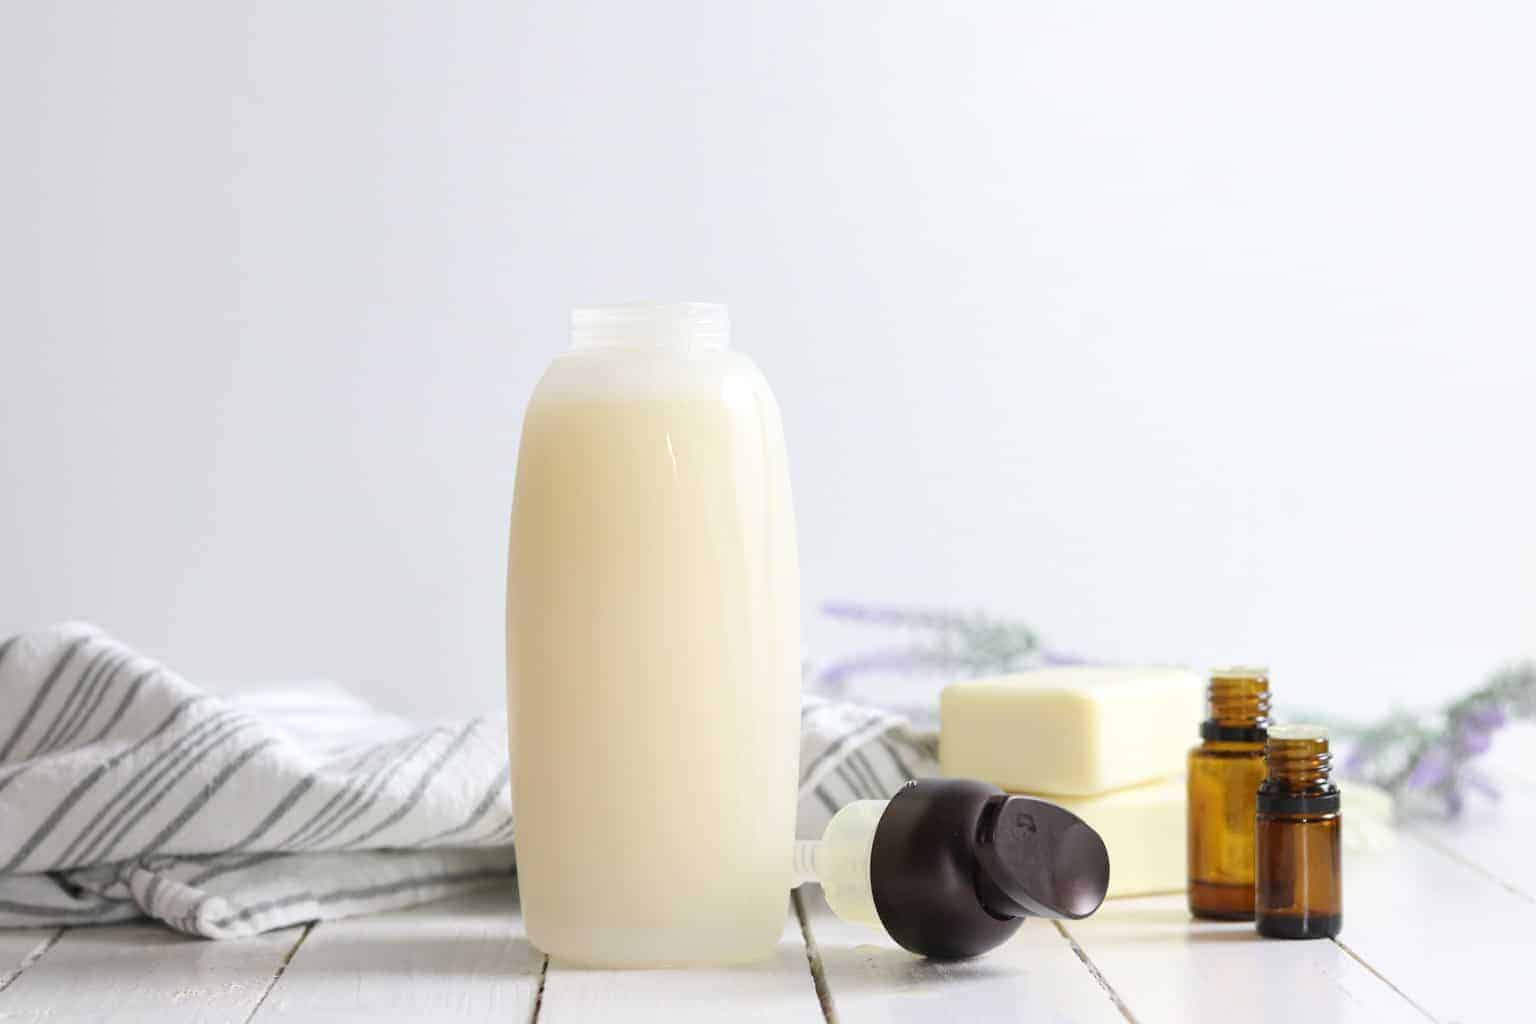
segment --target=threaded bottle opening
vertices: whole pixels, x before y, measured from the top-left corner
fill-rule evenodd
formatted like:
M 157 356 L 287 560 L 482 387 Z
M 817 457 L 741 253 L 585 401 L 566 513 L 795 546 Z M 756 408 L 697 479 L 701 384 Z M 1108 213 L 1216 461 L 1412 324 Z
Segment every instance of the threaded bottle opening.
M 1330 751 L 1327 730 L 1322 725 L 1277 725 L 1269 730 L 1265 752 L 1267 771 L 1266 782 L 1282 792 L 1293 793 L 1313 791 L 1329 788 L 1333 756 Z
M 1208 720 L 1220 727 L 1246 729 L 1262 728 L 1268 725 L 1270 707 L 1269 674 L 1267 669 L 1256 667 L 1240 667 L 1213 670 L 1208 685 Z

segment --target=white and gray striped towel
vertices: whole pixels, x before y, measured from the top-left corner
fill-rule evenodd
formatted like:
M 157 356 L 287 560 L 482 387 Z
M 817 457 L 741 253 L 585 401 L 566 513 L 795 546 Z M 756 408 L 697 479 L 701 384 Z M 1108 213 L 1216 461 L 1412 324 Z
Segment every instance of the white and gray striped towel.
M 504 720 L 496 715 L 427 728 L 380 714 L 337 688 L 323 685 L 230 698 L 215 697 L 88 625 L 66 624 L 0 642 L 0 927 L 103 923 L 149 916 L 187 933 L 214 938 L 243 936 L 302 922 L 394 908 L 504 881 L 514 868 Z M 799 833 L 817 835 L 834 809 L 855 798 L 890 795 L 906 778 L 936 773 L 936 737 L 882 710 L 807 696 L 803 702 Z

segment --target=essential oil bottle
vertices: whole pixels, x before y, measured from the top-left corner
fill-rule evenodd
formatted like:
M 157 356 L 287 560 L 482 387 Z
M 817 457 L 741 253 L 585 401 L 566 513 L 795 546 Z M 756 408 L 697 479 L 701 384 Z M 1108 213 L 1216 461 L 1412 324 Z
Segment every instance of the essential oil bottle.
M 1255 858 L 1254 827 L 1257 789 L 1265 776 L 1264 756 L 1270 702 L 1268 669 L 1240 667 L 1212 671 L 1208 692 L 1208 716 L 1200 728 L 1202 743 L 1190 751 L 1188 766 L 1188 895 L 1190 912 L 1196 917 L 1232 920 L 1253 920 L 1255 905 Z
M 1299 939 L 1328 938 L 1340 933 L 1342 922 L 1342 882 L 1340 792 L 1330 779 L 1332 758 L 1325 728 L 1311 725 L 1279 725 L 1270 730 L 1266 750 L 1267 775 L 1257 793 L 1256 828 L 1256 926 L 1259 933 L 1270 937 Z

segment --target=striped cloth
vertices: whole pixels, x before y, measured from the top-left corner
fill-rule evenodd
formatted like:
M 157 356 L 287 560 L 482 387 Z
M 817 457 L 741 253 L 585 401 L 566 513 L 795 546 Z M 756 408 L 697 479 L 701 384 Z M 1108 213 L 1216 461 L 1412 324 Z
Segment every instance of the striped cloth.
M 148 916 L 189 934 L 217 938 L 245 936 L 298 923 L 391 909 L 504 881 L 514 867 L 504 719 L 495 715 L 428 727 L 381 714 L 335 687 L 322 684 L 229 698 L 211 695 L 89 625 L 66 624 L 0 642 L 0 927 L 103 923 Z M 911 729 L 900 715 L 808 696 L 803 702 L 799 834 L 816 835 L 837 807 L 856 798 L 889 796 L 907 778 L 936 773 L 936 736 Z

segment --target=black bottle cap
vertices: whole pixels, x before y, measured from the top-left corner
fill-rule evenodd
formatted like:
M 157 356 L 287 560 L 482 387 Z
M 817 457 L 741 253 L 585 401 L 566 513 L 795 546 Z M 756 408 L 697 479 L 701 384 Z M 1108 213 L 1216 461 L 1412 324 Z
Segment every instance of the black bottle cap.
M 1287 792 L 1267 779 L 1258 788 L 1256 800 L 1256 810 L 1261 813 L 1288 814 L 1333 814 L 1340 812 L 1341 794 L 1337 787 L 1330 783 L 1315 791 L 1299 793 Z
M 1109 881 L 1109 856 L 1101 837 L 1077 816 L 1045 800 L 1010 795 L 987 783 L 960 779 L 927 779 L 908 783 L 890 802 L 875 829 L 870 870 L 875 907 L 886 930 L 906 950 L 937 959 L 955 959 L 980 955 L 1011 937 L 1026 916 L 1078 919 L 1093 913 L 1103 901 Z
M 1207 719 L 1201 723 L 1200 735 L 1203 740 L 1211 741 L 1263 743 L 1267 738 L 1267 725 L 1243 726 L 1224 725 L 1212 719 Z

